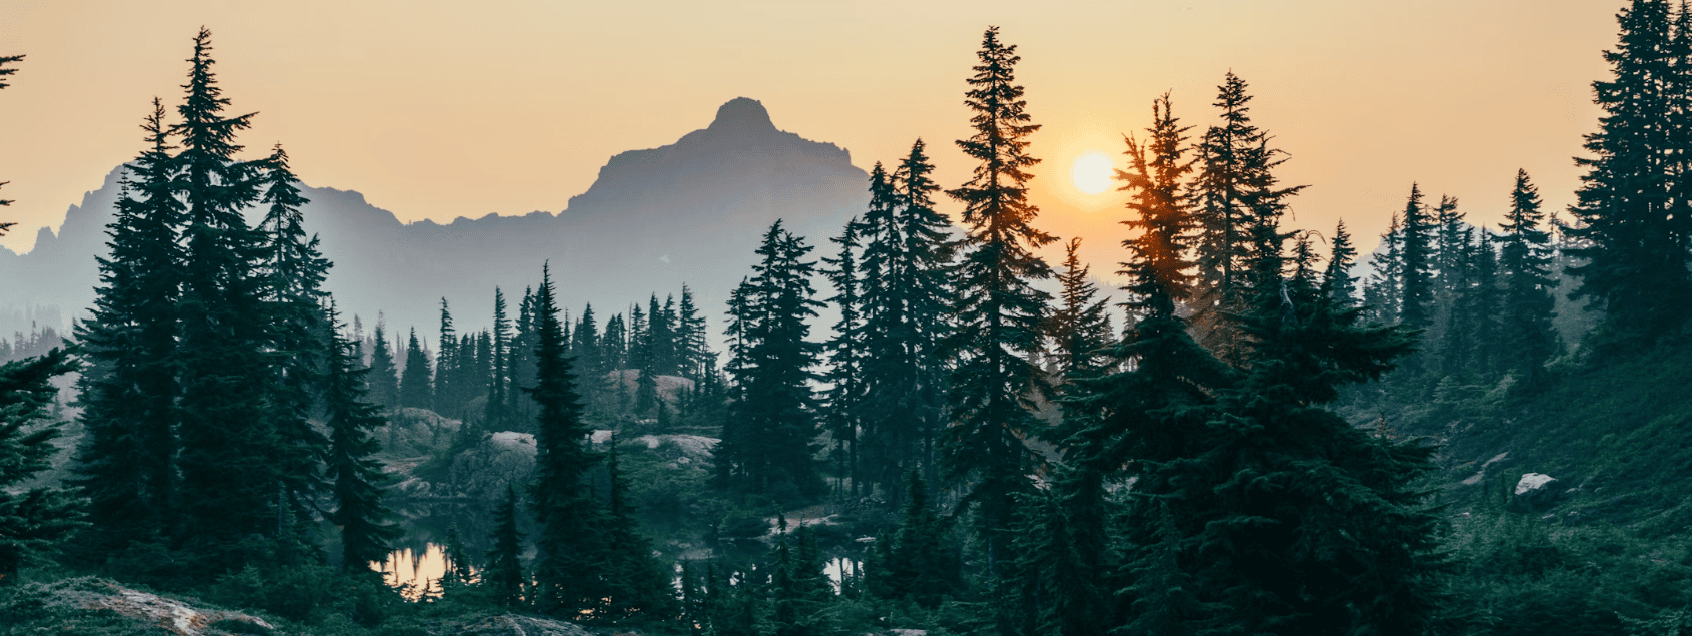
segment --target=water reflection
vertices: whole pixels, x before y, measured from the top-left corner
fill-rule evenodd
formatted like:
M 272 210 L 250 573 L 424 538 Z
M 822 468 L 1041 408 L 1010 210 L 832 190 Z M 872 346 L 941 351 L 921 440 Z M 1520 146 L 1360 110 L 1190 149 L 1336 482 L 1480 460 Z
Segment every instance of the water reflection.
M 413 551 L 410 547 L 391 552 L 386 562 L 377 565 L 388 585 L 400 588 L 403 595 L 410 601 L 418 601 L 427 598 L 439 597 L 441 590 L 440 579 L 445 575 L 447 560 L 444 547 L 438 544 L 429 543 L 420 551 Z

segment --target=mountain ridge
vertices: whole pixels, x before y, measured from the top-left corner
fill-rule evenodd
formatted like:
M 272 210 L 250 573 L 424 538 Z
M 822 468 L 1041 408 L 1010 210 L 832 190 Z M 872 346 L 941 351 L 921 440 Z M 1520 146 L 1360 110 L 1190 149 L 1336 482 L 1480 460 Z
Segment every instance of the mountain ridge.
M 867 173 L 851 163 L 849 152 L 831 143 L 813 141 L 776 128 L 759 101 L 741 97 L 723 104 L 710 124 L 662 147 L 625 151 L 609 158 L 588 190 L 569 198 L 564 210 L 511 215 L 458 216 L 446 224 L 427 219 L 406 223 L 391 211 L 374 205 L 359 190 L 301 185 L 307 230 L 322 236 L 324 254 L 336 263 L 326 284 L 347 315 L 359 314 L 368 327 L 381 310 L 393 334 L 411 326 L 434 340 L 441 296 L 448 298 L 461 333 L 489 323 L 494 285 L 504 288 L 513 314 L 523 286 L 539 282 L 541 265 L 550 261 L 564 306 L 575 312 L 590 301 L 602 319 L 651 293 L 676 295 L 687 282 L 704 314 L 714 319 L 734 282 L 749 271 L 758 234 L 777 218 L 816 246 L 867 203 Z M 97 278 L 94 256 L 106 253 L 104 227 L 111 219 L 123 165 L 69 209 L 58 233 L 42 227 L 35 248 L 22 254 L 0 250 L 0 308 L 57 306 L 65 316 L 86 314 Z

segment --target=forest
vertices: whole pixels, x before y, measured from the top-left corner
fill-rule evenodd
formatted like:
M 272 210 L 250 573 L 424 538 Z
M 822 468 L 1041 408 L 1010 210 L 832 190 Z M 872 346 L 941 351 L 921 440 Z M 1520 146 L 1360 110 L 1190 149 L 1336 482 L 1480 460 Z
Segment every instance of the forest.
M 154 98 L 125 174 L 92 308 L 66 334 L 47 328 L 0 342 L 0 634 L 663 634 L 697 636 L 1030 636 L 1331 634 L 1692 635 L 1692 499 L 1692 364 L 1692 4 L 1636 0 L 1620 12 L 1609 76 L 1592 82 L 1602 117 L 1586 140 L 1576 205 L 1548 210 L 1526 170 L 1485 206 L 1507 209 L 1497 228 L 1470 224 L 1458 200 L 1406 178 L 1403 202 L 1373 253 L 1340 223 L 1328 232 L 1291 228 L 1290 211 L 1303 188 L 1278 175 L 1290 158 L 1251 114 L 1251 85 L 1230 71 L 1205 109 L 1152 95 L 1145 128 L 1125 134 L 1114 185 L 1129 195 L 1118 235 L 1084 239 L 1121 245 L 1118 263 L 1083 263 L 1080 238 L 1044 232 L 1028 193 L 1038 155 L 1014 46 L 987 27 L 963 92 L 972 134 L 954 143 L 975 164 L 966 183 L 939 184 L 927 142 L 869 170 L 869 204 L 832 236 L 798 236 L 779 220 L 760 235 L 754 264 L 721 307 L 700 306 L 693 288 L 629 291 L 625 307 L 564 307 L 555 267 L 537 261 L 525 290 L 492 288 L 491 329 L 458 332 L 447 298 L 415 298 L 440 312 L 436 334 L 392 333 L 383 319 L 344 315 L 323 285 L 335 271 L 303 224 L 301 185 L 281 144 L 245 160 L 239 137 L 251 124 L 219 87 L 209 29 L 195 35 L 179 104 Z M 0 88 L 28 59 L 0 56 Z M 1049 264 L 1040 253 L 1056 245 L 1068 258 Z M 1094 267 L 1127 282 L 1110 291 Z

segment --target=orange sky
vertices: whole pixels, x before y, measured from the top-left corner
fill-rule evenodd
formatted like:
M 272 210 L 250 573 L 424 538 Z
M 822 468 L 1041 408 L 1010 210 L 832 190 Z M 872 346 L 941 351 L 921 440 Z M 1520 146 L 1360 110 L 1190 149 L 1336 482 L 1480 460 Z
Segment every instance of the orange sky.
M 861 168 L 900 156 L 919 135 L 928 140 L 941 183 L 955 188 L 971 166 L 951 142 L 969 133 L 961 95 L 985 25 L 996 24 L 1024 58 L 1018 70 L 1038 132 L 1031 153 L 1045 159 L 1034 184 L 1041 228 L 1066 236 L 1081 233 L 1099 250 L 1122 239 L 1115 194 L 1083 196 L 1069 183 L 1069 161 L 1093 148 L 1120 154 L 1122 134 L 1146 127 L 1153 97 L 1172 90 L 1176 116 L 1201 128 L 1214 121 L 1215 87 L 1230 68 L 1251 84 L 1254 117 L 1292 157 L 1280 172 L 1286 182 L 1312 185 L 1295 203 L 1296 226 L 1329 229 L 1342 215 L 1367 250 L 1416 180 L 1431 196 L 1456 195 L 1473 221 L 1497 223 L 1517 167 L 1530 171 L 1551 210 L 1570 203 L 1580 175 L 1570 160 L 1598 118 L 1589 84 L 1609 72 L 1599 52 L 1614 45 L 1619 0 L 1436 1 L 1432 2 L 1262 0 L 1033 3 L 856 1 L 492 2 L 293 0 L 289 2 L 0 0 L 0 54 L 28 54 L 0 99 L 0 178 L 11 182 L 0 194 L 18 201 L 0 215 L 21 224 L 0 245 L 27 251 L 39 226 L 58 227 L 68 206 L 142 148 L 139 125 L 154 94 L 176 103 L 197 27 L 212 28 L 220 79 L 237 112 L 260 112 L 241 140 L 255 157 L 281 140 L 303 181 L 354 190 L 407 221 L 560 210 L 615 152 L 665 144 L 708 123 L 719 104 L 738 95 L 760 99 L 779 128 L 848 148 Z

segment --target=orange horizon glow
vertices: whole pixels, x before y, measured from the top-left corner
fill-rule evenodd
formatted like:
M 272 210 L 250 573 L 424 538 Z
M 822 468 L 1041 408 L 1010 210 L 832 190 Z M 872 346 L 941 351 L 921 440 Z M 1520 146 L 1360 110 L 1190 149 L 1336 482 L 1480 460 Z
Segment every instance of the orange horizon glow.
M 957 187 L 972 167 L 950 141 L 969 135 L 963 92 L 984 27 L 994 23 L 1023 58 L 1016 71 L 1038 131 L 1029 152 L 1040 159 L 1030 196 L 1043 211 L 1035 226 L 1062 236 L 1085 236 L 1094 272 L 1112 272 L 1120 254 L 1122 200 L 1113 187 L 1093 196 L 1076 189 L 1068 172 L 1074 159 L 1095 148 L 1120 157 L 1123 134 L 1144 136 L 1153 97 L 1170 91 L 1177 115 L 1195 138 L 1213 121 L 1215 88 L 1230 69 L 1250 83 L 1252 116 L 1291 157 L 1278 173 L 1285 183 L 1313 186 L 1295 200 L 1290 225 L 1326 232 L 1342 217 L 1367 250 L 1416 180 L 1430 192 L 1457 195 L 1473 223 L 1496 224 L 1517 168 L 1527 168 L 1553 211 L 1572 201 L 1582 134 L 1597 127 L 1590 83 L 1609 76 L 1600 51 L 1614 46 L 1618 0 L 1461 3 L 1360 3 L 1339 1 L 1062 3 L 1039 8 L 1008 2 L 865 4 L 853 2 L 777 3 L 344 3 L 316 0 L 279 5 L 185 1 L 134 3 L 109 1 L 0 4 L 0 54 L 27 54 L 0 100 L 0 176 L 11 205 L 0 216 L 20 223 L 0 244 L 17 252 L 30 249 L 40 226 L 57 228 L 70 206 L 141 149 L 139 124 L 152 96 L 178 101 L 193 33 L 203 24 L 213 31 L 218 77 L 235 113 L 258 112 L 254 127 L 239 137 L 252 158 L 281 141 L 306 184 L 357 190 L 406 222 L 562 210 L 616 152 L 663 145 L 707 124 L 719 104 L 740 95 L 762 100 L 778 128 L 847 148 L 860 168 L 901 156 L 918 136 L 928 141 L 942 187 Z

